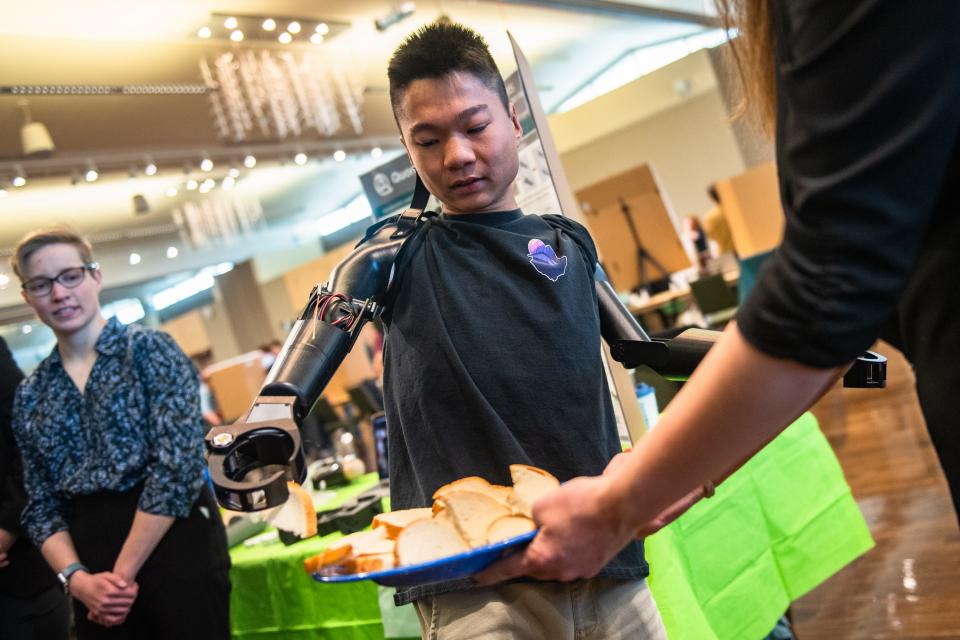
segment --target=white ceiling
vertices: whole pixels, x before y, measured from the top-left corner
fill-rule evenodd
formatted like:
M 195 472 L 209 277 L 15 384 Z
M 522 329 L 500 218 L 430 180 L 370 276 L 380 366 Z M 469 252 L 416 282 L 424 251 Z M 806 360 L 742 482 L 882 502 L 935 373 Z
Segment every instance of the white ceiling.
M 263 162 L 243 176 L 236 190 L 261 201 L 268 224 L 275 228 L 334 210 L 360 188 L 356 175 L 377 163 L 361 151 L 376 145 L 398 147 L 387 96 L 385 70 L 389 54 L 409 32 L 443 14 L 474 27 L 486 37 L 504 75 L 515 68 L 505 32 L 509 28 L 532 63 L 543 103 L 550 108 L 630 48 L 702 30 L 695 14 L 709 14 L 702 0 L 675 0 L 611 2 L 600 0 L 537 1 L 449 0 L 421 1 L 412 16 L 382 33 L 373 28 L 373 20 L 391 9 L 389 0 L 168 0 L 151 4 L 124 0 L 0 0 L 0 84 L 133 84 L 200 83 L 198 58 L 229 49 L 230 44 L 198 40 L 193 34 L 215 13 L 300 17 L 349 23 L 349 29 L 318 48 L 336 56 L 365 85 L 364 135 L 343 134 L 326 141 L 315 134 L 296 141 L 358 150 L 346 163 L 317 159 L 304 167 Z M 177 238 L 171 212 L 184 196 L 167 197 L 166 189 L 183 183 L 182 161 L 163 164 L 157 176 L 127 180 L 125 167 L 105 172 L 96 183 L 70 186 L 68 164 L 82 165 L 85 157 L 167 157 L 205 152 L 236 159 L 259 144 L 238 146 L 224 143 L 215 137 L 206 96 L 48 96 L 29 99 L 34 119 L 47 125 L 57 146 L 56 156 L 36 167 L 27 185 L 0 199 L 0 253 L 7 253 L 22 233 L 42 225 L 64 221 L 101 240 L 96 249 L 122 254 L 140 245 L 163 245 Z M 10 177 L 11 164 L 21 160 L 19 131 L 22 120 L 15 96 L 0 95 L 0 181 Z M 188 261 L 164 261 L 124 275 L 125 282 L 141 281 L 184 270 Z M 667 19 L 641 9 L 646 5 L 691 13 L 691 20 Z M 0 292 L 0 310 L 19 303 L 15 282 Z M 147 215 L 134 216 L 131 198 L 136 192 L 146 197 L 152 209 Z M 234 248 L 235 257 L 247 257 L 251 246 Z

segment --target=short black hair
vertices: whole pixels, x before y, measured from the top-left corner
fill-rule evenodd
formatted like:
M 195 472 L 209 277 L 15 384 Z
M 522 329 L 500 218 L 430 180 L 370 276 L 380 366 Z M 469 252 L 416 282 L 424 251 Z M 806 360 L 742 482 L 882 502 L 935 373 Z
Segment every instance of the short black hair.
M 509 101 L 503 79 L 483 37 L 473 30 L 461 24 L 440 20 L 424 26 L 413 33 L 396 49 L 388 64 L 388 75 L 391 104 L 395 118 L 398 118 L 398 110 L 404 92 L 414 81 L 429 78 L 442 78 L 454 72 L 470 73 L 498 95 L 505 109 L 509 110 Z

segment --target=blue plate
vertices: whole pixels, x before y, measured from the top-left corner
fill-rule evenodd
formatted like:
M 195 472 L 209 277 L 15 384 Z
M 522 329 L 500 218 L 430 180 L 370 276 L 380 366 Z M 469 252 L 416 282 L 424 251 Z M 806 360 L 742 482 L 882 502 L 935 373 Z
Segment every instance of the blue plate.
M 335 566 L 326 567 L 320 571 L 312 574 L 315 580 L 326 583 L 340 583 L 370 580 L 385 586 L 398 587 L 409 587 L 432 583 L 465 578 L 480 572 L 498 560 L 509 555 L 530 542 L 537 535 L 537 529 L 518 536 L 459 554 L 421 564 L 404 566 L 382 571 L 354 574 L 337 574 L 339 567 Z

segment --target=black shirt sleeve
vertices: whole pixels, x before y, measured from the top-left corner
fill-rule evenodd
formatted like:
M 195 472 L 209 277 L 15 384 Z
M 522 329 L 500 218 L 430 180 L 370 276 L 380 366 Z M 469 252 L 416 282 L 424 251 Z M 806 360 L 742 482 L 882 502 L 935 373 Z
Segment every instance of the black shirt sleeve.
M 848 363 L 872 343 L 895 304 L 935 215 L 958 215 L 938 206 L 946 181 L 958 178 L 949 165 L 958 152 L 960 121 L 960 4 L 953 0 L 930 1 L 912 10 L 895 1 L 825 2 L 818 0 L 778 0 L 773 2 L 777 44 L 778 119 L 777 156 L 786 222 L 783 242 L 764 270 L 757 287 L 738 314 L 739 328 L 748 341 L 764 352 L 822 368 Z
M 548 214 L 540 217 L 551 226 L 561 230 L 574 240 L 586 261 L 591 268 L 595 267 L 599 261 L 596 246 L 588 230 L 581 224 L 569 218 L 559 215 Z
M 12 416 L 12 408 L 17 387 L 23 376 L 5 342 L 0 337 L 0 527 L 18 535 L 22 534 L 20 523 L 20 514 L 26 501 L 26 497 L 22 483 L 21 463 L 16 448 L 11 428 Z

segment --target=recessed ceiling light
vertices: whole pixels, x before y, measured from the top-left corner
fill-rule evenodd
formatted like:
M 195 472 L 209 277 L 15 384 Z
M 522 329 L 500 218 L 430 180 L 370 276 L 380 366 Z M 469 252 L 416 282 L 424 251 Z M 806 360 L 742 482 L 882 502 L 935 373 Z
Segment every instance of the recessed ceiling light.
M 166 257 L 169 259 L 174 259 L 179 255 L 179 251 L 177 247 L 173 246 L 169 246 L 166 250 Z
M 153 161 L 148 161 L 145 166 L 144 171 L 145 175 L 149 176 L 153 176 L 157 173 L 158 169 L 156 165 Z
M 136 265 L 141 263 L 142 259 L 141 254 L 134 252 L 129 255 L 129 265 Z
M 206 26 L 202 26 L 197 32 L 197 36 L 203 39 L 207 39 L 211 37 L 212 33 L 211 29 Z
M 266 18 L 262 23 L 262 28 L 267 31 L 274 31 L 277 25 L 275 20 L 271 18 Z
M 185 187 L 188 190 L 192 191 L 197 189 L 199 185 L 196 179 L 191 179 L 186 182 Z
M 294 162 L 298 165 L 302 166 L 307 163 L 308 158 L 306 154 L 302 152 L 298 152 L 294 157 Z
M 21 332 L 25 335 L 27 335 L 31 333 L 33 329 L 31 325 L 29 324 L 23 324 L 21 328 Z
M 227 17 L 224 22 L 224 27 L 228 29 L 236 29 L 238 25 L 238 20 L 234 17 Z
M 99 178 L 99 174 L 95 166 L 92 161 L 88 161 L 87 166 L 87 170 L 85 173 L 84 177 L 87 182 L 94 182 Z
M 325 35 L 329 32 L 329 26 L 325 23 L 320 23 L 316 26 L 315 30 L 316 34 Z
M 346 158 L 346 152 L 341 149 L 335 151 L 333 155 L 335 161 L 339 162 L 343 162 Z
M 230 190 L 234 187 L 235 183 L 235 178 L 228 176 L 223 179 L 221 183 L 221 187 L 225 190 Z
M 174 197 L 178 195 L 178 191 L 176 187 L 174 186 L 170 186 L 166 191 L 166 195 L 169 197 Z
M 371 151 L 371 156 L 376 159 L 382 156 L 383 150 L 379 147 L 374 147 Z
M 240 172 L 238 168 L 234 167 L 230 167 L 228 171 L 228 176 L 232 178 L 237 178 L 240 176 Z
M 283 31 L 278 37 L 278 41 L 283 44 L 288 44 L 292 41 L 292 37 L 290 33 Z
M 301 29 L 300 23 L 296 21 L 291 21 L 286 29 L 292 34 L 296 34 L 300 33 Z
M 251 154 L 249 154 L 244 157 L 243 163 L 246 168 L 251 169 L 255 167 L 257 162 L 256 158 Z
M 239 30 L 236 30 L 231 33 L 230 37 L 231 41 L 235 42 L 239 42 L 243 40 L 244 36 L 243 32 Z
M 206 157 L 202 159 L 200 165 L 200 169 L 205 172 L 211 171 L 215 167 L 213 162 L 210 158 Z
M 310 36 L 310 42 L 316 45 L 322 44 L 324 40 L 324 36 L 318 33 L 315 33 Z

